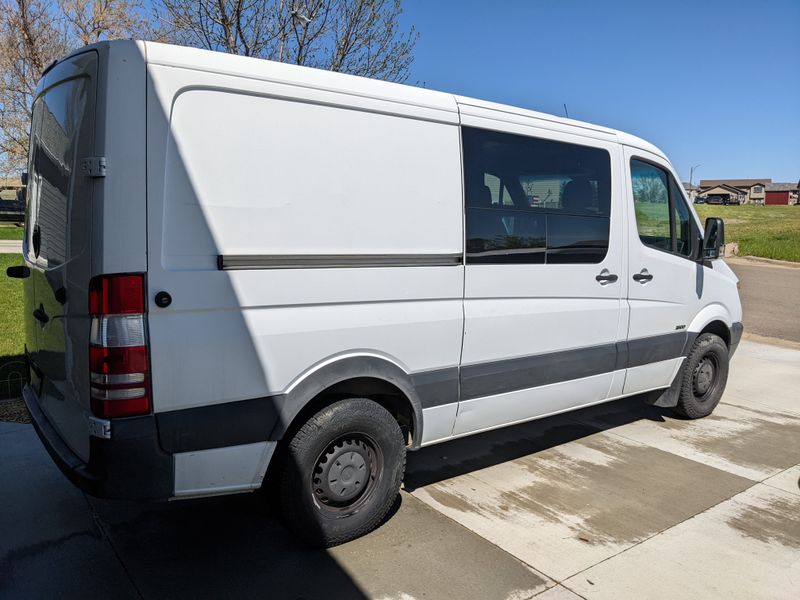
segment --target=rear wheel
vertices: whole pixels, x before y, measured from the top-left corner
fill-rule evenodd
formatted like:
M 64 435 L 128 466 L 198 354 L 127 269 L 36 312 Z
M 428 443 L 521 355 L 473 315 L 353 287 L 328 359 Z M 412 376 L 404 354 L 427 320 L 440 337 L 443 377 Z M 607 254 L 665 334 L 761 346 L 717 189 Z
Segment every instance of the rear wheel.
M 399 425 L 388 411 L 373 401 L 361 398 L 353 398 L 337 402 L 320 410 L 298 429 L 287 445 L 280 482 L 280 493 L 283 516 L 287 527 L 311 544 L 329 547 L 345 542 L 365 534 L 379 525 L 390 509 L 398 493 L 405 469 L 405 442 Z
M 706 333 L 698 336 L 687 359 L 683 369 L 682 382 L 679 398 L 675 411 L 682 416 L 693 419 L 704 417 L 710 414 L 720 401 L 726 385 L 729 367 L 729 356 L 728 349 L 724 341 L 717 335 Z

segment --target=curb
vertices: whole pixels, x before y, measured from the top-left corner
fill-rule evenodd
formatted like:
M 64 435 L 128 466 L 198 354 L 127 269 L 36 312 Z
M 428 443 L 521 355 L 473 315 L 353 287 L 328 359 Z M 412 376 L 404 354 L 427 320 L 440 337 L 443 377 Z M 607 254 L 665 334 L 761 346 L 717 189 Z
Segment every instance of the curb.
M 725 258 L 726 261 L 731 261 L 735 263 L 737 261 L 749 263 L 761 263 L 766 266 L 772 266 L 796 269 L 800 269 L 800 263 L 796 262 L 752 256 L 740 256 L 735 256 Z

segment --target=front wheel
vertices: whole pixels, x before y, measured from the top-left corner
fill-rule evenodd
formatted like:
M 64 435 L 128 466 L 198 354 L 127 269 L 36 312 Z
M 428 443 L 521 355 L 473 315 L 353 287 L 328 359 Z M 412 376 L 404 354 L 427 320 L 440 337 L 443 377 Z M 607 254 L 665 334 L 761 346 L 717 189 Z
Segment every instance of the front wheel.
M 320 410 L 298 429 L 287 445 L 280 482 L 280 494 L 284 521 L 288 528 L 311 544 L 330 547 L 364 535 L 377 527 L 389 511 L 399 491 L 405 468 L 405 442 L 400 426 L 388 411 L 373 401 L 361 398 L 353 398 L 339 401 Z
M 682 416 L 693 419 L 704 417 L 709 415 L 720 401 L 726 385 L 729 368 L 729 352 L 726 344 L 719 336 L 708 333 L 699 335 L 693 345 L 683 369 L 681 389 L 677 405 L 674 410 Z

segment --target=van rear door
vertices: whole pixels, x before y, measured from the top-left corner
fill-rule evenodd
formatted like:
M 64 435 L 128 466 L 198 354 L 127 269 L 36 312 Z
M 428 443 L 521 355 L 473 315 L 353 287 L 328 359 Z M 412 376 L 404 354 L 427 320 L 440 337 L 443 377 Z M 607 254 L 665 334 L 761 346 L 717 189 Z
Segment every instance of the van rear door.
M 98 57 L 96 51 L 87 51 L 70 57 L 53 67 L 43 79 L 33 106 L 24 247 L 23 252 L 31 273 L 26 295 L 25 317 L 27 321 L 26 349 L 31 367 L 32 385 L 44 413 L 73 452 L 86 461 L 89 456 L 89 437 L 87 423 L 89 408 L 89 355 L 88 284 L 91 272 L 92 181 L 80 168 L 85 159 L 93 156 L 95 103 Z

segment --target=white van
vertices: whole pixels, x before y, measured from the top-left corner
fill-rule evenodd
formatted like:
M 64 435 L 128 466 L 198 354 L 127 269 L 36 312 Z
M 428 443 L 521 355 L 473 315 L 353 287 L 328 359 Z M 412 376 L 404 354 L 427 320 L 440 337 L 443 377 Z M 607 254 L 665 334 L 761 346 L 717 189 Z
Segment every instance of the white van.
M 37 430 L 54 460 L 72 481 L 93 494 L 114 498 L 173 499 L 256 490 L 268 470 L 289 526 L 310 541 L 330 546 L 371 531 L 388 512 L 403 479 L 406 450 L 644 392 L 650 400 L 693 419 L 710 414 L 724 392 L 729 362 L 743 331 L 736 278 L 720 257 L 722 221 L 710 218 L 703 230 L 668 159 L 655 147 L 631 135 L 593 125 L 439 92 L 254 59 L 153 43 L 119 41 L 86 47 L 48 68 L 35 94 L 27 186 L 25 264 L 9 269 L 9 275 L 24 278 L 30 383 L 23 394 Z

